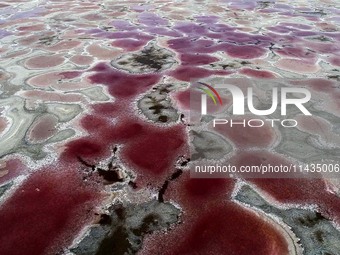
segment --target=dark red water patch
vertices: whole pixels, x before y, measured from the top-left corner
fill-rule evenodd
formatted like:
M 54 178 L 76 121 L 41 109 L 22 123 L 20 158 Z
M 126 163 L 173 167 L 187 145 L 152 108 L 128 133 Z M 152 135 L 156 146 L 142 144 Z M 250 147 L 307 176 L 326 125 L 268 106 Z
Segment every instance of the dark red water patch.
M 189 38 L 184 38 L 172 39 L 168 41 L 168 44 L 169 48 L 176 50 L 176 52 L 181 53 L 191 53 L 193 54 L 198 53 L 212 53 L 218 50 L 218 49 L 215 44 L 214 41 L 206 39 L 199 39 L 193 38 L 187 37 Z
M 108 142 L 109 141 L 120 143 L 125 143 L 129 141 L 129 139 L 134 139 L 138 137 L 145 136 L 148 131 L 147 124 L 143 124 L 133 120 L 127 119 L 124 120 L 120 119 L 115 127 L 105 134 L 103 134 L 104 140 L 105 138 Z
M 219 33 L 216 33 L 209 32 L 205 33 L 205 36 L 209 38 L 216 39 L 220 39 L 224 38 L 223 34 Z
M 236 28 L 237 27 L 230 26 L 225 24 L 219 23 L 215 24 L 209 24 L 209 30 L 216 33 L 222 34 L 234 31 Z
M 219 204 L 223 201 L 229 200 L 233 189 L 235 184 L 235 180 L 226 178 L 220 179 L 211 179 L 203 178 L 201 179 L 191 178 L 189 172 L 185 172 L 181 178 L 176 184 L 171 185 L 169 191 L 168 198 L 174 200 L 178 202 L 183 206 L 185 211 L 187 210 L 195 212 L 199 206 L 202 209 Z
M 55 169 L 48 169 L 32 174 L 29 178 L 17 191 L 13 196 L 9 198 L 1 208 L 0 213 L 0 240 L 1 254 L 12 255 L 34 255 L 47 254 L 54 245 L 54 255 L 62 246 L 69 245 L 75 235 L 85 223 L 90 221 L 92 216 L 89 212 L 94 206 L 99 197 L 99 193 L 94 189 L 83 185 L 80 176 L 77 175 L 76 171 L 72 171 L 55 166 Z
M 131 118 L 125 114 L 129 111 L 125 111 L 124 115 L 118 115 L 115 124 L 108 124 L 106 119 L 96 116 L 98 115 L 86 116 L 82 121 L 82 125 L 86 128 L 89 133 L 90 137 L 82 138 L 68 143 L 64 152 L 62 155 L 62 159 L 70 161 L 79 161 L 80 158 L 91 164 L 96 164 L 99 160 L 109 157 L 112 150 L 113 145 L 124 145 L 119 151 L 120 157 L 127 163 L 132 170 L 138 172 L 142 176 L 150 178 L 161 174 L 165 174 L 172 170 L 177 158 L 182 155 L 187 156 L 188 153 L 186 145 L 187 136 L 184 125 L 180 124 L 169 127 L 158 127 L 151 123 L 138 120 L 138 118 Z M 156 185 L 161 180 L 152 180 Z
M 258 179 L 254 179 L 250 181 L 257 185 L 263 190 L 264 190 L 274 197 L 279 201 L 288 203 L 292 202 L 304 204 L 307 204 L 313 201 L 316 197 L 316 190 L 318 194 L 321 191 L 319 195 L 324 194 L 325 186 L 323 181 L 319 179 Z
M 104 132 L 106 128 L 110 126 L 110 124 L 108 120 L 98 116 L 94 115 L 86 115 L 88 116 L 84 116 L 81 121 L 81 124 L 88 132 L 93 133 L 97 132 L 102 133 L 103 130 Z M 112 115 L 113 117 L 113 114 Z
M 196 179 L 192 178 L 194 179 L 188 179 L 185 184 L 185 189 L 184 194 L 188 195 L 190 197 L 194 197 L 198 198 L 206 199 L 212 196 L 218 196 L 220 195 L 222 191 L 226 192 L 226 188 L 227 179 Z
M 176 105 L 180 108 L 178 109 L 189 110 L 190 108 L 190 95 L 191 91 L 190 89 L 186 89 L 174 93 L 173 96 L 176 102 Z
M 206 28 L 204 26 L 198 25 L 194 23 L 188 22 L 179 22 L 178 24 L 174 26 L 174 29 L 185 34 L 190 35 L 196 36 L 199 35 L 199 36 L 204 33 L 206 32 Z
M 203 78 L 207 77 L 211 75 L 211 71 L 201 68 L 197 67 L 187 66 L 181 66 L 176 69 L 177 70 L 171 71 L 170 75 L 174 77 L 179 80 L 185 81 L 189 81 L 201 78 Z
M 340 57 L 339 56 L 337 57 L 330 58 L 330 60 L 331 64 L 336 66 L 340 66 Z
M 178 32 L 171 29 L 166 28 L 162 27 L 150 27 L 145 30 L 146 31 L 152 34 L 155 34 L 163 36 L 176 37 L 181 37 L 182 35 L 182 34 Z
M 143 173 L 160 174 L 168 171 L 174 163 L 181 150 L 183 154 L 183 148 L 187 139 L 187 136 L 182 125 L 177 125 L 172 127 L 159 129 L 150 126 L 146 128 L 145 133 L 143 132 L 139 135 L 135 136 L 124 148 L 122 153 L 124 158 L 133 164 L 138 172 Z M 140 127 L 133 126 L 133 128 L 138 128 Z
M 140 94 L 144 92 L 159 81 L 161 75 L 155 74 L 132 75 L 115 70 L 104 64 L 99 64 L 91 70 L 97 72 L 89 77 L 91 83 L 108 85 L 110 94 L 117 97 L 122 98 L 132 97 Z
M 119 47 L 129 51 L 133 51 L 137 50 L 146 44 L 146 43 L 147 42 L 138 40 L 130 39 L 118 39 L 120 40 L 115 40 L 112 44 L 112 46 Z
M 169 23 L 167 19 L 162 18 L 156 14 L 154 13 L 148 12 L 144 12 L 138 15 L 138 17 L 139 23 L 142 24 L 153 27 L 158 26 L 165 26 Z
M 65 149 L 61 156 L 62 161 L 66 160 L 68 162 L 75 162 L 79 161 L 79 158 L 94 163 L 98 161 L 99 159 L 110 156 L 109 145 L 110 144 L 104 143 L 97 139 L 88 137 L 83 138 L 72 141 L 67 144 Z
M 150 177 L 154 175 L 164 174 L 173 169 L 173 165 L 178 157 L 186 152 L 186 134 L 184 125 L 177 125 L 169 127 L 158 127 L 151 123 L 146 122 L 134 117 L 133 109 L 130 108 L 132 97 L 136 96 L 150 88 L 159 81 L 160 75 L 132 75 L 117 71 L 104 64 L 99 64 L 91 70 L 97 72 L 89 78 L 94 83 L 98 83 L 107 85 L 111 94 L 117 99 L 115 103 L 109 103 L 93 106 L 93 112 L 81 121 L 82 126 L 87 130 L 90 136 L 67 144 L 63 157 L 68 160 L 75 160 L 80 157 L 93 163 L 103 157 L 108 157 L 108 153 L 113 145 L 124 145 L 119 152 L 121 157 L 133 170 L 145 176 Z
M 127 31 L 136 30 L 139 28 L 137 26 L 133 24 L 128 21 L 124 20 L 115 19 L 115 20 L 109 23 L 109 25 L 113 25 L 117 30 Z
M 259 47 L 253 46 L 237 46 L 235 45 L 228 47 L 227 52 L 229 56 L 242 59 L 247 59 L 258 58 L 262 56 L 266 53 L 266 50 L 263 49 Z
M 112 68 L 106 63 L 102 62 L 95 65 L 95 66 L 88 70 L 90 72 L 99 72 L 110 71 Z
M 195 47 L 200 48 L 206 48 L 211 47 L 215 45 L 214 41 L 209 39 L 197 39 L 199 40 L 194 40 L 194 43 Z
M 188 232 L 186 236 L 179 242 L 178 248 L 174 247 L 173 251 L 169 254 L 224 254 L 228 250 L 228 254 L 249 255 L 257 255 L 288 254 L 286 242 L 274 228 L 254 214 L 249 212 L 237 205 L 231 204 L 218 206 L 203 214 Z
M 118 103 L 100 103 L 98 104 L 92 105 L 92 108 L 96 113 L 97 114 L 104 116 L 112 116 L 117 115 L 117 112 L 121 111 L 122 105 Z
M 249 255 L 259 255 L 288 254 L 287 243 L 277 230 L 268 223 L 263 221 L 259 216 L 233 203 L 222 202 L 221 204 L 207 210 L 197 209 L 195 216 L 185 217 L 184 222 L 179 231 L 172 231 L 166 236 L 167 240 L 159 240 L 154 245 L 150 244 L 147 251 L 141 254 L 163 254 L 167 255 L 184 254 L 196 254 L 200 255 L 207 254 L 226 254 Z
M 257 70 L 249 68 L 244 68 L 239 71 L 242 74 L 244 74 L 250 77 L 259 78 L 274 78 L 276 77 L 272 72 L 268 71 L 261 70 Z
M 205 54 L 182 54 L 180 58 L 181 61 L 183 65 L 204 65 L 212 63 L 218 61 L 219 59 L 215 57 Z

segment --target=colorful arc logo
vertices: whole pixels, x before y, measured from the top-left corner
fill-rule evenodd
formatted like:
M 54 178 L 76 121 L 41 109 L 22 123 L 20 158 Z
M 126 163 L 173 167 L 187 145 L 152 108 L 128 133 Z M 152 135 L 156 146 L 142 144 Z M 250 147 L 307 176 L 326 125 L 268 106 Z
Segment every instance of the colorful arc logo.
M 217 104 L 217 102 L 215 96 L 216 96 L 218 100 L 220 105 L 222 106 L 222 101 L 220 96 L 216 90 L 211 86 L 205 83 L 201 82 L 197 82 L 197 83 L 206 87 L 208 88 L 205 88 L 199 87 L 200 91 L 201 90 L 209 96 L 213 101 L 216 106 Z

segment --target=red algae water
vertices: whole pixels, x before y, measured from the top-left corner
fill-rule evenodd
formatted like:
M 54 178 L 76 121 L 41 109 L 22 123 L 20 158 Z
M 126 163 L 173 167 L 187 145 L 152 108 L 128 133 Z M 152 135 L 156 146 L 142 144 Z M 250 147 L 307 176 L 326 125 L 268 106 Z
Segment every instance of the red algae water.
M 118 255 L 130 254 L 207 255 L 340 255 L 340 150 L 339 107 L 340 51 L 339 8 L 336 0 L 320 1 L 199 1 L 178 2 L 170 1 L 100 1 L 6 1 L 0 4 L 0 255 L 7 255 Z M 265 175 L 263 167 L 288 167 L 289 173 Z M 214 175 L 219 167 L 228 166 L 235 171 L 225 175 Z M 278 109 L 268 114 L 253 114 L 270 109 L 272 105 Z M 273 88 L 280 89 L 275 105 Z M 239 99 L 231 90 L 226 84 L 235 86 Z M 236 113 L 243 101 L 245 111 Z M 301 92 L 311 96 L 301 100 Z M 288 114 L 279 112 L 287 105 Z

